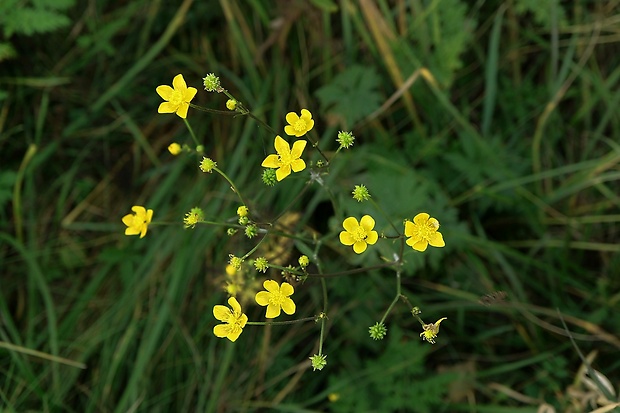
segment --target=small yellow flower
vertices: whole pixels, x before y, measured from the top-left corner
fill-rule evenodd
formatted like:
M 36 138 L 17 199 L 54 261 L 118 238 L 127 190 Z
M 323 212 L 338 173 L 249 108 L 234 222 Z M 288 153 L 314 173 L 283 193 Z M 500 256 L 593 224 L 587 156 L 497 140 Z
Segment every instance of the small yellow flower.
M 194 207 L 186 214 L 183 220 L 185 229 L 190 228 L 194 228 L 196 224 L 201 223 L 204 219 L 204 213 L 200 207 Z
M 276 177 L 277 181 L 280 181 L 289 175 L 291 171 L 296 172 L 302 171 L 306 166 L 305 162 L 300 158 L 307 142 L 303 140 L 299 140 L 294 143 L 291 151 L 289 143 L 287 142 L 278 135 L 275 139 L 274 144 L 277 154 L 268 155 L 264 160 L 261 165 L 267 168 L 278 168 L 276 171 Z
M 244 205 L 237 207 L 237 215 L 240 217 L 245 217 L 248 215 L 249 211 L 249 209 Z
M 434 247 L 444 247 L 445 245 L 442 234 L 438 232 L 439 226 L 440 226 L 438 220 L 430 217 L 428 213 L 419 213 L 414 218 L 413 222 L 409 221 L 405 221 L 405 236 L 411 237 L 405 242 L 415 250 L 422 252 L 426 250 L 429 244 Z
M 220 338 L 227 338 L 233 342 L 237 340 L 248 320 L 247 315 L 243 314 L 239 302 L 233 297 L 229 297 L 228 302 L 231 308 L 221 305 L 215 305 L 213 308 L 213 314 L 216 319 L 225 323 L 214 326 L 213 331 L 214 335 Z
M 127 214 L 122 218 L 122 222 L 128 227 L 125 231 L 125 235 L 140 235 L 140 238 L 143 238 L 146 234 L 148 226 L 152 219 L 153 213 L 152 209 L 147 210 L 142 206 L 132 206 L 132 211 L 134 211 L 134 214 Z
M 312 129 L 314 125 L 314 121 L 312 119 L 312 114 L 306 109 L 301 109 L 301 116 L 299 116 L 293 112 L 289 112 L 286 116 L 286 120 L 289 124 L 284 129 L 286 134 L 290 136 L 294 136 L 298 137 L 302 136 Z
M 230 277 L 231 277 L 236 274 L 237 270 L 233 265 L 229 264 L 227 264 L 225 268 L 226 275 Z
M 373 230 L 375 223 L 374 219 L 368 215 L 364 215 L 358 224 L 357 218 L 352 217 L 346 218 L 343 222 L 343 226 L 345 230 L 340 233 L 340 242 L 343 244 L 348 246 L 353 245 L 353 249 L 355 253 L 360 254 L 364 252 L 367 248 L 367 244 L 374 245 L 378 239 L 378 233 Z
M 434 339 L 438 336 L 440 323 L 447 318 L 443 317 L 434 323 L 428 324 L 423 324 L 423 332 L 419 334 L 422 338 L 432 344 L 436 343 Z
M 267 306 L 266 318 L 275 318 L 279 316 L 282 309 L 288 315 L 295 314 L 296 306 L 292 299 L 288 297 L 294 293 L 294 287 L 285 281 L 280 286 L 275 280 L 267 280 L 262 284 L 267 291 L 261 291 L 256 294 L 255 301 L 261 306 Z
M 171 154 L 175 156 L 181 153 L 182 152 L 182 148 L 181 145 L 175 142 L 176 143 L 173 143 L 168 146 L 168 150 Z
M 166 102 L 161 103 L 158 109 L 158 113 L 175 113 L 180 117 L 184 119 L 186 118 L 190 102 L 197 93 L 197 89 L 192 87 L 188 87 L 181 73 L 174 77 L 172 84 L 173 88 L 167 85 L 161 85 L 156 88 L 156 91 Z

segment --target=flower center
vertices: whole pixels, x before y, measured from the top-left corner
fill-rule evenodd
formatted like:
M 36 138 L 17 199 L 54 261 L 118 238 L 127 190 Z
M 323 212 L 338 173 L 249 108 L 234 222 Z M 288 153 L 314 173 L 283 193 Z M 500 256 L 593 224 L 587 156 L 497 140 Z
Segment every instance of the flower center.
M 365 229 L 362 227 L 360 226 L 351 234 L 353 238 L 354 238 L 356 242 L 363 241 L 367 238 L 367 234 Z
M 306 123 L 303 119 L 299 119 L 292 125 L 295 130 L 300 132 L 306 130 Z
M 292 163 L 293 161 L 294 160 L 290 151 L 286 151 L 286 152 L 279 153 L 279 160 L 281 165 L 288 165 Z
M 232 334 L 236 334 L 243 329 L 241 327 L 238 323 L 232 323 L 225 326 L 226 330 L 229 335 Z
M 438 226 L 439 225 L 432 223 L 434 222 L 429 222 L 425 225 L 418 225 L 416 229 L 417 229 L 417 235 L 418 237 L 426 240 L 429 241 L 432 236 L 437 232 Z
M 278 291 L 279 292 L 271 292 L 269 298 L 269 304 L 277 305 L 281 305 L 285 300 L 287 298 L 285 295 Z
M 182 102 L 183 94 L 180 92 L 182 91 L 174 90 L 169 101 L 169 102 L 174 104 L 175 105 L 180 105 Z

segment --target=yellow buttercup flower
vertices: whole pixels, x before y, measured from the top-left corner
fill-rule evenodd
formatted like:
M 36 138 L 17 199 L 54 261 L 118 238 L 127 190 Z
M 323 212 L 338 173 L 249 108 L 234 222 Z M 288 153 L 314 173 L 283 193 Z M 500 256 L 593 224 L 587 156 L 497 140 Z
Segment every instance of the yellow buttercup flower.
M 173 87 L 166 85 L 161 85 L 156 88 L 156 91 L 166 102 L 161 103 L 158 109 L 158 113 L 175 113 L 180 117 L 184 119 L 186 118 L 190 102 L 197 93 L 197 89 L 192 87 L 188 87 L 182 75 L 178 74 L 174 78 L 172 83 Z
M 353 245 L 353 249 L 355 253 L 360 254 L 364 252 L 367 248 L 367 244 L 374 245 L 378 239 L 378 233 L 373 230 L 375 223 L 374 219 L 369 215 L 364 215 L 358 224 L 357 218 L 352 217 L 346 218 L 343 222 L 343 226 L 345 230 L 341 232 L 339 237 L 342 244 L 349 246 Z
M 180 154 L 182 152 L 182 148 L 181 145 L 175 142 L 176 143 L 173 143 L 168 146 L 168 150 L 171 154 L 175 156 Z
M 262 284 L 267 291 L 261 291 L 256 294 L 255 301 L 261 306 L 267 306 L 266 318 L 277 318 L 280 314 L 281 310 L 290 315 L 295 314 L 296 306 L 292 299 L 288 297 L 294 293 L 294 287 L 285 281 L 280 286 L 275 280 L 267 280 Z
M 302 136 L 312 129 L 314 125 L 311 112 L 306 109 L 301 109 L 301 116 L 299 116 L 293 112 L 289 112 L 286 116 L 286 120 L 289 124 L 284 129 L 286 134 L 298 137 Z
M 152 209 L 147 210 L 142 206 L 134 206 L 131 208 L 134 214 L 127 214 L 122 218 L 122 222 L 128 227 L 125 231 L 125 235 L 140 235 L 140 238 L 143 238 L 146 234 L 148 228 L 148 224 L 152 221 L 153 211 Z
M 443 317 L 434 323 L 428 324 L 423 324 L 423 332 L 419 334 L 422 338 L 432 344 L 436 343 L 434 339 L 438 336 L 440 323 L 447 318 Z
M 444 247 L 445 245 L 442 234 L 438 232 L 439 226 L 440 226 L 438 220 L 430 217 L 428 213 L 419 213 L 414 218 L 413 222 L 409 221 L 405 221 L 405 236 L 411 237 L 405 242 L 415 250 L 422 252 L 426 250 L 429 244 L 434 247 Z
M 241 307 L 237 300 L 233 297 L 229 297 L 228 302 L 231 308 L 221 305 L 215 305 L 213 308 L 213 314 L 216 319 L 225 323 L 214 326 L 213 331 L 214 335 L 220 338 L 227 338 L 233 342 L 237 340 L 248 320 L 247 315 L 243 314 Z
M 268 155 L 264 160 L 261 165 L 267 168 L 278 168 L 276 171 L 276 177 L 277 181 L 280 181 L 289 175 L 291 171 L 296 172 L 302 171 L 306 166 L 305 162 L 300 158 L 307 142 L 303 140 L 296 141 L 293 145 L 292 150 L 287 142 L 278 135 L 275 139 L 274 144 L 277 154 Z

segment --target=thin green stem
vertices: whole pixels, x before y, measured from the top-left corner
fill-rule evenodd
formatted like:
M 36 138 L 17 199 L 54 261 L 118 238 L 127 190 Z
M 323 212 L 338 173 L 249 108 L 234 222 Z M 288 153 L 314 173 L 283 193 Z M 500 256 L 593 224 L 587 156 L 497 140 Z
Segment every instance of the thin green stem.
M 318 355 L 322 355 L 322 351 L 324 339 L 324 333 L 326 324 L 327 316 L 326 318 L 328 304 L 327 291 L 326 283 L 324 278 L 321 278 L 321 282 L 323 295 L 323 312 L 321 315 L 321 325 L 319 343 Z
M 255 246 L 242 257 L 240 258 L 244 260 L 254 253 L 265 240 L 267 236 L 267 234 L 265 234 Z
M 23 239 L 22 213 L 21 190 L 26 168 L 37 151 L 37 146 L 34 144 L 30 144 L 22 161 L 18 170 L 13 191 L 13 214 L 15 222 L 15 226 L 16 236 L 19 242 L 22 243 Z
M 316 317 L 308 317 L 304 318 L 300 318 L 302 319 L 284 321 L 270 322 L 271 321 L 263 322 L 252 322 L 248 321 L 245 325 L 282 325 L 293 324 L 303 322 L 312 321 L 316 321 Z
M 193 108 L 200 111 L 222 115 L 234 116 L 237 113 L 230 111 L 225 111 L 212 109 L 204 107 L 190 103 L 189 105 Z
M 390 305 L 384 314 L 380 322 L 380 323 L 384 323 L 385 320 L 395 305 L 401 297 L 401 279 L 400 270 L 399 270 L 397 271 L 396 272 L 396 277 L 397 283 L 396 294 Z
M 191 136 L 193 140 L 197 147 L 201 145 L 200 144 L 194 132 L 186 118 L 183 119 L 183 120 L 189 130 Z
M 390 224 L 395 231 L 396 233 L 400 235 L 400 233 L 393 223 L 392 222 L 392 221 L 382 207 L 372 198 L 369 198 L 370 201 L 374 206 L 383 216 Z
M 222 171 L 219 168 L 215 167 L 212 169 L 215 171 L 223 177 L 228 182 L 235 193 L 236 193 L 240 200 L 242 204 L 246 206 L 248 205 L 245 201 L 235 185 L 229 177 Z
M 327 157 L 320 148 L 317 139 L 316 141 L 307 134 L 305 136 L 306 140 L 307 140 L 311 143 L 312 147 L 316 149 L 320 154 L 329 166 L 329 160 Z
M 377 269 L 390 267 L 400 263 L 401 262 L 386 262 L 388 263 L 378 264 L 370 267 L 358 268 L 350 270 L 343 271 L 331 273 L 326 274 L 318 273 L 307 274 L 308 277 L 319 278 L 327 278 L 339 276 L 363 273 Z

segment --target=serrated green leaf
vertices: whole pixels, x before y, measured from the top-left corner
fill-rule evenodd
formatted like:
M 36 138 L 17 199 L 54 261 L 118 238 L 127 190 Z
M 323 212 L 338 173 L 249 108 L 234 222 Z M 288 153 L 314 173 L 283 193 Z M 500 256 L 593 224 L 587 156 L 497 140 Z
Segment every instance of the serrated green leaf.
M 379 78 L 374 68 L 368 68 L 356 65 L 349 68 L 335 77 L 331 83 L 317 90 L 315 93 L 321 103 L 321 107 L 323 111 L 331 112 L 340 116 L 344 120 L 346 129 L 352 127 L 355 123 L 376 110 L 380 106 L 381 97 L 377 90 L 379 83 Z
M 4 29 L 5 36 L 8 37 L 15 33 L 27 35 L 30 35 L 50 32 L 69 25 L 72 21 L 66 16 L 56 12 L 42 9 L 24 8 L 14 10 L 11 19 L 7 19 Z

